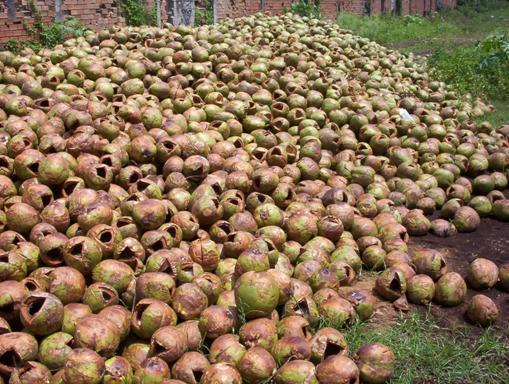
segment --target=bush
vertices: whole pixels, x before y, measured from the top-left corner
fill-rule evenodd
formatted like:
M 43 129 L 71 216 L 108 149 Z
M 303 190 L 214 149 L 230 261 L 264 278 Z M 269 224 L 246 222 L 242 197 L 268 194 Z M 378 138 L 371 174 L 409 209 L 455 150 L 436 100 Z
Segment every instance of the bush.
M 480 68 L 481 72 L 493 86 L 493 93 L 499 93 L 509 100 L 509 33 L 503 34 L 494 34 L 489 36 L 479 45 L 479 49 L 482 55 L 482 59 L 480 63 Z
M 30 48 L 37 51 L 43 48 L 54 48 L 55 46 L 64 42 L 70 38 L 82 36 L 88 31 L 88 27 L 73 17 L 67 17 L 64 21 L 47 24 L 44 23 L 42 15 L 33 0 L 28 2 L 33 18 L 33 22 L 30 26 L 27 22 L 23 22 L 23 26 L 31 40 L 21 41 L 12 39 L 3 44 L 3 48 L 17 54 L 24 48 Z
M 211 0 L 205 0 L 205 1 L 201 3 L 205 6 L 203 7 L 198 7 L 197 5 L 195 12 L 195 25 L 210 25 L 214 23 L 213 1 Z
M 291 12 L 297 14 L 301 16 L 305 16 L 311 18 L 320 18 L 321 14 L 320 13 L 320 5 L 319 1 L 311 0 L 298 0 L 290 5 L 289 10 Z
M 476 46 L 461 47 L 453 50 L 439 50 L 430 57 L 428 61 L 434 74 L 440 79 L 450 84 L 463 93 L 469 93 L 475 96 L 503 99 L 509 100 L 509 60 L 509 35 L 490 35 L 482 42 Z
M 155 7 L 145 7 L 142 1 L 138 0 L 121 0 L 120 3 L 121 9 L 125 17 L 127 25 L 135 26 L 148 25 L 157 25 L 157 17 L 156 13 L 157 11 Z
M 479 96 L 484 94 L 488 91 L 489 85 L 484 77 L 479 75 L 479 65 L 481 58 L 480 53 L 476 47 L 462 47 L 452 50 L 438 50 L 428 59 L 428 63 L 431 67 L 432 72 L 441 80 L 451 85 L 462 93 L 470 93 L 475 96 Z
M 27 31 L 32 39 L 40 44 L 41 46 L 49 48 L 54 48 L 57 44 L 61 44 L 66 40 L 71 37 L 83 36 L 84 32 L 89 29 L 78 20 L 70 17 L 62 22 L 57 22 L 47 25 L 40 21 L 36 18 L 32 27 L 26 27 Z

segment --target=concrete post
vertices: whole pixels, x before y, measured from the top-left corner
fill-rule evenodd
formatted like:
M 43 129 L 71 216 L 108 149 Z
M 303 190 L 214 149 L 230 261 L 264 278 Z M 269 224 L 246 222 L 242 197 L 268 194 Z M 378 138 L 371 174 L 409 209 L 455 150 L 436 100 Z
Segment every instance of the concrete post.
M 171 24 L 176 25 L 185 25 L 192 26 L 194 25 L 195 9 L 195 4 L 193 0 L 168 0 L 168 20 Z
M 9 19 L 11 19 L 11 20 L 16 18 L 16 11 L 15 0 L 7 0 L 7 14 Z
M 54 18 L 56 22 L 60 22 L 63 21 L 62 8 L 62 0 L 55 0 L 54 4 L 54 8 L 55 14 Z

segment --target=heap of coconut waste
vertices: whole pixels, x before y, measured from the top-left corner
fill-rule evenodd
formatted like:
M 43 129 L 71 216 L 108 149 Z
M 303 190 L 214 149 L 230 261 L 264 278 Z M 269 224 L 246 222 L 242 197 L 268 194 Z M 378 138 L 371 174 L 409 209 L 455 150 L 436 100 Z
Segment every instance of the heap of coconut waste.
M 481 258 L 471 264 L 466 279 L 448 268 L 442 254 L 432 249 L 408 250 L 409 234 L 447 236 L 476 230 L 485 215 L 509 221 L 509 202 L 502 192 L 507 186 L 509 125 L 497 127 L 474 119 L 491 109 L 481 102 L 459 97 L 450 87 L 431 78 L 422 64 L 332 24 L 288 14 L 277 18 L 261 14 L 202 27 L 115 27 L 69 40 L 52 50 L 0 52 L 0 383 L 103 384 L 121 383 L 210 384 L 270 383 L 293 384 L 383 383 L 390 379 L 396 361 L 389 347 L 375 343 L 351 351 L 341 331 L 358 319 L 369 320 L 377 300 L 393 301 L 398 309 L 414 304 L 458 305 L 464 301 L 468 286 L 477 290 L 492 288 L 497 282 L 509 289 L 509 268 Z M 484 294 L 473 297 L 466 314 L 472 322 L 487 326 L 497 319 L 498 307 Z M 373 292 L 355 287 L 362 269 L 380 272 Z

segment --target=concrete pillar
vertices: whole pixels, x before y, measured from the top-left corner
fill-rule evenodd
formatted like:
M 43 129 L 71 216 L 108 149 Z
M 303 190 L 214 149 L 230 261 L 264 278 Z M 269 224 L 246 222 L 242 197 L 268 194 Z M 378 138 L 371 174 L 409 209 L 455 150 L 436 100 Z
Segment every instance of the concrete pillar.
M 54 18 L 56 22 L 60 22 L 63 21 L 62 8 L 62 0 L 55 0 L 54 5 L 54 10 L 55 14 Z
M 213 19 L 213 22 L 216 23 L 218 22 L 217 7 L 217 0 L 212 0 Z
M 176 25 L 187 25 L 192 26 L 194 25 L 195 9 L 195 4 L 193 0 L 168 0 L 168 20 L 171 24 Z
M 7 0 L 7 14 L 9 19 L 11 19 L 11 20 L 16 18 L 16 11 L 15 0 Z

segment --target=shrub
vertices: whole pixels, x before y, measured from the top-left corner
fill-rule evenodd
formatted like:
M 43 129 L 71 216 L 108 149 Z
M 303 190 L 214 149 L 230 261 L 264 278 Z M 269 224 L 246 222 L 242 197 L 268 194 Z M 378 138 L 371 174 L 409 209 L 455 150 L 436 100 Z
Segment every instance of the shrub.
M 49 24 L 45 24 L 41 13 L 33 0 L 30 0 L 28 4 L 32 13 L 33 23 L 30 27 L 25 21 L 23 25 L 29 35 L 32 41 L 38 43 L 43 47 L 52 48 L 68 39 L 68 38 L 82 36 L 88 29 L 85 25 L 78 20 L 72 17 L 68 17 L 62 22 L 57 22 Z M 22 44 L 25 46 L 29 46 L 29 42 Z
M 198 7 L 197 5 L 195 12 L 195 24 L 198 25 L 209 25 L 214 23 L 213 1 L 211 0 L 205 0 L 203 3 L 204 7 Z
M 434 74 L 440 79 L 450 84 L 463 93 L 470 93 L 474 96 L 484 96 L 502 99 L 509 99 L 509 79 L 507 75 L 509 71 L 509 34 L 496 34 L 489 36 L 479 44 L 475 46 L 460 47 L 453 50 L 439 50 L 430 57 L 428 61 Z
M 298 0 L 290 5 L 289 10 L 291 12 L 297 14 L 301 16 L 305 16 L 311 18 L 320 18 L 320 5 L 319 1 L 309 0 Z
M 142 1 L 138 0 L 121 0 L 120 3 L 121 9 L 125 17 L 127 25 L 135 26 L 148 25 L 157 25 L 157 17 L 156 13 L 157 11 L 155 7 L 145 7 Z

